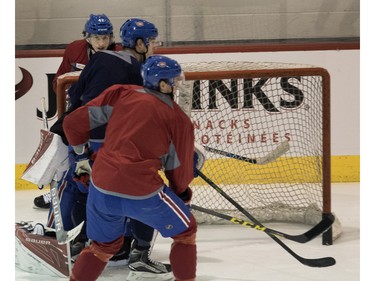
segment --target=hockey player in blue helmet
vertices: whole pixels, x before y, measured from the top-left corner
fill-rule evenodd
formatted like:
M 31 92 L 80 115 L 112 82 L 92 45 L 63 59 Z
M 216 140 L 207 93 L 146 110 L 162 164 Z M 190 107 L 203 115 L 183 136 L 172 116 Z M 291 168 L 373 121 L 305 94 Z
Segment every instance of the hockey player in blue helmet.
M 82 73 L 78 82 L 69 89 L 69 93 L 71 104 L 68 110 L 73 110 L 81 105 L 86 103 L 110 86 L 114 84 L 129 84 L 142 85 L 142 78 L 140 72 L 141 65 L 149 56 L 153 55 L 155 49 L 162 44 L 157 40 L 158 34 L 158 30 L 154 24 L 145 20 L 137 18 L 130 18 L 120 27 L 120 36 L 123 49 L 117 52 L 111 52 L 107 51 L 101 52 L 91 61 Z M 131 67 L 125 61 L 130 62 Z
M 94 124 L 100 126 L 107 124 L 106 134 L 104 144 L 98 153 L 91 171 L 91 178 L 87 203 L 87 231 L 93 243 L 82 251 L 75 263 L 70 281 L 97 280 L 109 261 L 124 243 L 125 221 L 129 218 L 141 222 L 158 230 L 163 237 L 171 237 L 173 241 L 169 255 L 170 265 L 157 264 L 149 259 L 148 248 L 137 248 L 137 243 L 129 256 L 129 274 L 126 280 L 160 280 L 195 281 L 197 261 L 196 237 L 197 227 L 196 221 L 188 206 L 193 192 L 189 186 L 194 176 L 195 162 L 193 158 L 194 150 L 194 127 L 190 119 L 174 101 L 170 96 L 176 89 L 176 84 L 181 78 L 181 68 L 176 61 L 162 56 L 150 56 L 142 67 L 143 87 L 136 85 L 114 85 L 104 91 L 97 97 L 67 116 L 63 125 L 67 137 L 75 152 L 79 154 L 90 139 L 89 132 Z M 170 186 L 165 185 L 163 178 L 158 172 L 162 169 Z M 79 160 L 77 167 L 87 167 L 87 162 Z
M 169 95 L 174 94 L 177 88 L 183 80 L 184 76 L 181 68 L 179 64 L 174 60 L 164 56 L 151 56 L 145 63 L 142 67 L 142 73 L 143 83 L 144 87 L 161 92 L 165 93 Z M 169 86 L 169 88 L 165 87 Z
M 120 29 L 120 37 L 122 41 L 122 46 L 125 48 L 133 49 L 136 53 L 142 56 L 142 61 L 145 61 L 147 57 L 153 54 L 153 50 L 157 47 L 162 45 L 160 41 L 155 41 L 158 36 L 158 30 L 155 25 L 145 20 L 137 18 L 131 18 L 122 25 Z M 141 38 L 141 41 L 137 40 Z
M 89 44 L 93 52 L 94 53 L 100 50 L 107 50 L 110 45 L 114 44 L 113 26 L 108 17 L 104 14 L 99 14 L 97 15 L 91 14 L 88 20 L 85 25 L 85 30 L 84 28 L 83 34 L 86 40 Z M 114 48 L 109 48 L 112 49 Z
M 61 64 L 56 72 L 52 83 L 54 92 L 56 93 L 58 77 L 69 72 L 82 70 L 88 62 L 93 54 L 99 51 L 106 50 L 119 50 L 121 47 L 115 44 L 113 32 L 113 26 L 108 17 L 104 14 L 91 14 L 85 24 L 83 32 L 82 31 L 84 38 L 72 42 L 66 47 Z M 49 191 L 48 193 L 38 196 L 34 200 L 35 207 L 49 209 L 51 204 L 51 197 Z

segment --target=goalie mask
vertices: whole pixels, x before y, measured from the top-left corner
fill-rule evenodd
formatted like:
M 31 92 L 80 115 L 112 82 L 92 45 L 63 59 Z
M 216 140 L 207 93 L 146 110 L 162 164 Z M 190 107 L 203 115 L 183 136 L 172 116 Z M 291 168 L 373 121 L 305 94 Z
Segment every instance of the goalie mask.
M 174 88 L 183 81 L 183 73 L 180 65 L 174 60 L 164 56 L 150 56 L 146 61 L 142 67 L 141 73 L 143 78 L 143 83 L 144 87 L 155 90 L 160 91 L 159 86 L 160 81 L 164 81 L 173 88 Z
M 158 34 L 158 30 L 155 25 L 145 20 L 140 19 L 136 18 L 132 18 L 127 20 L 120 28 L 120 37 L 122 41 L 122 46 L 129 48 L 134 49 L 136 44 L 137 39 L 142 39 L 147 48 L 150 44 L 151 39 L 157 38 Z

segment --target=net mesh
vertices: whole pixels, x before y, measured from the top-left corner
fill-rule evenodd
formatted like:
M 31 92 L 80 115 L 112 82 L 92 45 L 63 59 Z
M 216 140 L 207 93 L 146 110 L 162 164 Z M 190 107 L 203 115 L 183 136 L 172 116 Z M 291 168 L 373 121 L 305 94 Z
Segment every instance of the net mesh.
M 296 64 L 276 63 L 226 62 L 182 63 L 186 79 L 177 99 L 182 108 L 190 115 L 195 127 L 195 141 L 201 145 L 249 158 L 260 158 L 268 155 L 284 141 L 289 141 L 290 149 L 274 161 L 263 165 L 250 163 L 207 151 L 207 160 L 202 171 L 217 184 L 231 197 L 260 221 L 285 221 L 315 224 L 321 220 L 323 205 L 323 179 L 322 170 L 323 148 L 323 92 L 321 75 L 301 75 L 300 69 L 314 70 L 313 66 Z M 192 184 L 194 193 L 193 204 L 243 218 L 237 210 L 209 185 L 197 177 Z M 199 223 L 224 223 L 219 219 L 194 211 Z

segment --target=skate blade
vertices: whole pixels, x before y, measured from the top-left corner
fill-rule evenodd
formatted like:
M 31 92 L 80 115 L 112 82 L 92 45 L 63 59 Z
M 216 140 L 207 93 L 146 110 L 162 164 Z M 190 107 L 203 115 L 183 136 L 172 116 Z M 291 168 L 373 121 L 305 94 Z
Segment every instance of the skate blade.
M 145 281 L 149 280 L 158 281 L 174 281 L 175 279 L 172 272 L 165 273 L 159 274 L 146 272 L 136 271 L 130 271 L 127 277 L 126 281 Z
M 113 261 L 109 261 L 107 265 L 108 267 L 112 267 L 123 266 L 128 265 L 128 263 L 129 259 L 125 259 L 123 260 Z

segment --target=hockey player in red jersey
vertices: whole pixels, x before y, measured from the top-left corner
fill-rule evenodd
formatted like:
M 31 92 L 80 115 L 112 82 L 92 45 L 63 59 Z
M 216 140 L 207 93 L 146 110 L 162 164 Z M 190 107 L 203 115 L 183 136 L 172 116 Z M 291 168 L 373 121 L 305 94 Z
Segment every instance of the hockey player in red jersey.
M 83 32 L 84 39 L 76 40 L 69 44 L 65 50 L 62 62 L 59 67 L 53 81 L 53 88 L 56 93 L 56 87 L 57 79 L 59 76 L 68 72 L 82 70 L 92 56 L 94 54 L 99 51 L 106 50 L 116 50 L 116 47 L 113 32 L 113 26 L 108 17 L 104 14 L 91 14 L 85 25 Z
M 108 17 L 104 14 L 91 14 L 85 25 L 83 32 L 84 39 L 76 40 L 69 44 L 66 48 L 63 57 L 63 59 L 53 79 L 53 89 L 56 93 L 57 79 L 60 75 L 70 72 L 82 70 L 88 62 L 92 55 L 101 50 L 115 50 L 116 46 L 113 34 L 113 26 Z M 34 199 L 34 205 L 39 208 L 44 208 L 48 209 L 50 207 L 51 199 L 50 192 L 39 196 Z
M 197 228 L 195 219 L 186 204 L 190 201 L 192 193 L 189 185 L 194 175 L 194 128 L 189 118 L 173 100 L 173 94 L 176 88 L 176 81 L 181 75 L 181 67 L 176 61 L 162 56 L 151 56 L 142 67 L 143 87 L 132 85 L 115 85 L 107 89 L 99 96 L 73 112 L 66 117 L 63 126 L 69 142 L 83 161 L 77 161 L 77 168 L 88 169 L 85 154 L 85 148 L 89 140 L 91 129 L 107 123 L 105 143 L 99 150 L 92 169 L 90 188 L 87 204 L 87 233 L 93 243 L 82 251 L 75 264 L 70 280 L 90 281 L 98 278 L 109 260 L 123 244 L 126 218 L 133 218 L 143 222 L 158 230 L 163 237 L 172 237 L 173 241 L 170 254 L 171 267 L 174 277 L 170 279 L 194 281 L 196 272 L 196 244 L 195 240 Z M 163 170 L 169 182 L 169 188 L 165 185 L 159 172 Z

